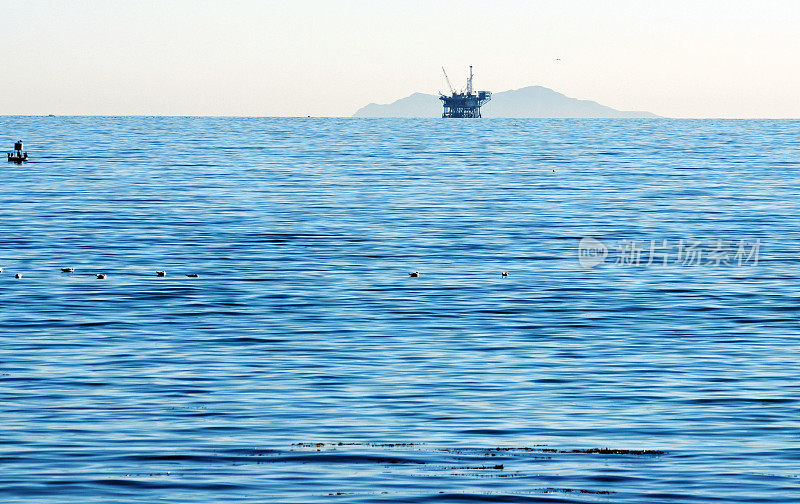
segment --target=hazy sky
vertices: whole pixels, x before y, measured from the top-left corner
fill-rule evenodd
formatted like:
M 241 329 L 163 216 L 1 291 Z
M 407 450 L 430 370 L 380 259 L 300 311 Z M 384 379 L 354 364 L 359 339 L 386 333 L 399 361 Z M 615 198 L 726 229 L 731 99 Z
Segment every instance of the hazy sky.
M 623 110 L 645 110 L 671 117 L 800 117 L 800 0 L 538 0 L 316 1 L 310 0 L 258 1 L 108 0 L 96 1 L 0 0 L 3 16 L 0 42 L 5 57 L 0 86 L 0 114 L 76 114 L 348 116 L 368 102 L 387 103 L 415 92 L 435 93 L 446 88 L 439 67 L 446 66 L 454 83 L 463 84 L 469 63 L 475 66 L 477 88 L 496 92 L 539 84 L 576 98 L 589 99 Z

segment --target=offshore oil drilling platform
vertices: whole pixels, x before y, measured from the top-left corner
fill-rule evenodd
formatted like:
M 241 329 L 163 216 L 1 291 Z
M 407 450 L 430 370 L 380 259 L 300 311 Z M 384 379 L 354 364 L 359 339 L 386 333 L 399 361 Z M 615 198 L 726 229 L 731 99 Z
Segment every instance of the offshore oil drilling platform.
M 473 91 L 473 74 L 472 67 L 470 64 L 466 89 L 458 92 L 454 89 L 444 68 L 442 68 L 447 84 L 450 89 L 451 95 L 446 95 L 441 93 L 439 98 L 443 103 L 444 110 L 442 116 L 444 118 L 480 118 L 481 114 L 480 110 L 481 106 L 490 101 L 492 94 L 490 91 Z

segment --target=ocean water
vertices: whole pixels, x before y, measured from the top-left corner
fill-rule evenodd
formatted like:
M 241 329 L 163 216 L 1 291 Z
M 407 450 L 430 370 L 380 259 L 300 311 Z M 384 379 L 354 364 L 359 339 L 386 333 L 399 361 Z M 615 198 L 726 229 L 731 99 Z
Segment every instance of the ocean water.
M 628 120 L 376 120 L 292 118 L 1 117 L 4 143 L 23 138 L 32 161 L 2 166 L 0 182 L 0 501 L 8 503 L 414 502 L 793 503 L 800 501 L 800 204 L 800 121 Z

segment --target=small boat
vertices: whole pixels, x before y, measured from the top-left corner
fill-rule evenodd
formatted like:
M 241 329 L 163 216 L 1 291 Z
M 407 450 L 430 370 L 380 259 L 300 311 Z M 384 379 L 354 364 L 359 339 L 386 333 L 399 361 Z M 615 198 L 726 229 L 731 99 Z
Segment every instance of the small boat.
M 7 153 L 8 162 L 22 163 L 28 161 L 28 156 L 27 152 L 23 152 L 23 144 L 22 140 L 18 140 L 14 145 L 14 150 Z

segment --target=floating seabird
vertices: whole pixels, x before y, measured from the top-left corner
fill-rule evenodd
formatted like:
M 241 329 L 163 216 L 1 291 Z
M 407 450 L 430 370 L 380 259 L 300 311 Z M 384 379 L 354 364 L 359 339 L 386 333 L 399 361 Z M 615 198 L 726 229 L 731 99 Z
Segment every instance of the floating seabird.
M 3 271 L 3 269 L 1 266 L 0 268 L 0 273 L 4 272 Z
M 156 271 L 157 276 L 160 277 L 165 277 L 166 275 L 166 271 Z
M 193 274 L 186 274 L 186 277 L 193 278 L 199 278 L 199 275 L 195 273 L 191 273 Z
M 18 279 L 22 278 L 22 274 L 20 273 L 16 273 L 15 276 L 16 279 Z
M 507 272 L 502 272 L 501 276 L 504 277 L 508 277 L 509 275 L 510 274 L 506 271 Z
M 99 279 L 105 279 L 107 278 L 107 274 L 103 273 L 98 273 L 100 274 L 96 274 L 96 278 Z
M 413 277 L 420 277 L 420 275 L 421 275 L 419 271 L 416 271 L 408 274 L 410 275 L 408 276 Z
M 60 269 L 62 270 L 61 271 L 66 273 L 70 273 L 74 272 L 74 267 L 64 267 Z

